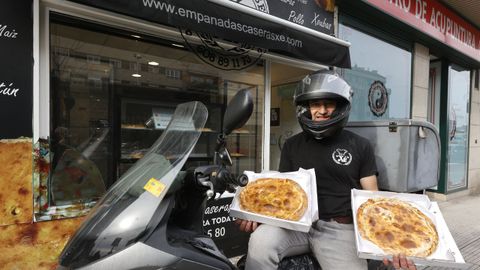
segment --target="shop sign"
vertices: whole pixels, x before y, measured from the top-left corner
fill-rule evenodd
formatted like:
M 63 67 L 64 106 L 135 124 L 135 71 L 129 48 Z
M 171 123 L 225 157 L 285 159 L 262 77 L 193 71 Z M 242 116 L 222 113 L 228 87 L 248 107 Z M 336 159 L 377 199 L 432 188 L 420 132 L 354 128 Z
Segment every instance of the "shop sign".
M 229 0 L 253 8 L 266 13 L 295 23 L 317 31 L 332 35 L 334 34 L 333 19 L 333 13 L 335 4 L 335 0 L 268 0 Z
M 320 35 L 334 35 L 334 20 L 333 16 L 334 0 L 229 0 L 223 0 L 237 7 L 250 8 L 298 25 L 299 28 L 308 30 L 303 31 L 264 19 L 260 16 L 256 16 L 216 3 L 212 0 L 115 0 L 72 0 L 72 1 L 165 25 L 179 28 L 183 31 L 197 32 L 241 44 L 249 44 L 245 47 L 257 47 L 305 60 L 318 62 L 323 64 L 344 67 L 350 67 L 350 59 L 348 45 L 336 43 Z M 227 65 L 229 70 L 237 62 L 235 61 L 224 64 L 218 57 L 215 66 Z M 312 34 L 308 31 L 323 33 L 318 35 Z
M 204 233 L 212 238 L 220 250 L 222 250 L 225 255 L 229 257 L 237 256 L 246 253 L 248 245 L 249 233 L 242 232 L 234 222 L 235 218 L 229 215 L 230 207 L 233 197 L 226 197 L 215 200 L 210 200 L 207 202 L 207 206 L 204 213 L 203 225 L 204 229 Z
M 32 101 L 33 83 L 33 30 L 32 7 L 32 1 L 3 1 L 0 5 L 0 59 L 2 63 L 0 66 L 0 122 L 2 126 L 0 129 L 0 139 L 11 139 L 21 137 L 32 137 L 32 109 L 33 105 Z
M 472 25 L 467 22 L 459 16 L 436 0 L 364 0 L 372 5 L 419 30 L 466 55 L 480 62 L 480 31 Z

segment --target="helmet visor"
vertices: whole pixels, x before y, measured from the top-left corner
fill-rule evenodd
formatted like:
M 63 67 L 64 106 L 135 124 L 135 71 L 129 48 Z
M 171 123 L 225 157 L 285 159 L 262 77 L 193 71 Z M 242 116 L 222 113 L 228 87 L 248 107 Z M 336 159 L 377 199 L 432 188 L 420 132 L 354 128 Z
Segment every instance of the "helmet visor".
M 295 91 L 294 99 L 297 104 L 303 101 L 318 99 L 335 99 L 342 98 L 351 103 L 352 93 L 353 93 L 351 87 L 340 77 L 336 73 L 326 72 L 319 72 L 321 73 L 316 73 L 306 76 L 299 84 Z

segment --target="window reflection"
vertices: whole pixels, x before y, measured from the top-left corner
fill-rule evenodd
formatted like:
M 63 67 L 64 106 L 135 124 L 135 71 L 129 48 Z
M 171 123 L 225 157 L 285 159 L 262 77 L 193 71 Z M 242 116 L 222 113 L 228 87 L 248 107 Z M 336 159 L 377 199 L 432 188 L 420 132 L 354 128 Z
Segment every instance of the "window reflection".
M 108 129 L 99 132 L 93 133 L 91 139 L 93 143 L 86 141 L 79 148 L 84 148 L 82 152 L 67 143 L 68 137 L 71 135 L 67 127 L 57 127 L 52 136 L 51 147 L 53 155 L 51 166 L 50 186 L 50 205 L 55 206 L 69 205 L 73 203 L 86 202 L 98 199 L 104 194 L 106 190 L 102 175 L 96 164 L 90 159 L 92 154 L 101 143 L 108 133 Z
M 410 114 L 411 64 L 411 53 L 349 27 L 341 24 L 339 31 L 339 37 L 352 43 L 350 50 L 352 64 L 352 68 L 343 70 L 345 78 L 353 88 L 354 92 L 352 108 L 349 119 L 351 121 L 373 120 L 380 119 L 403 118 L 409 118 Z
M 218 134 L 222 129 L 222 114 L 228 102 L 239 90 L 249 89 L 254 100 L 254 113 L 244 127 L 235 131 L 229 136 L 228 147 L 234 161 L 232 171 L 237 174 L 247 170 L 261 170 L 263 102 L 264 64 L 260 61 L 242 70 L 226 71 L 207 65 L 189 50 L 176 46 L 167 40 L 154 37 L 135 38 L 116 29 L 111 29 L 86 22 L 71 23 L 72 19 L 53 15 L 50 27 L 50 69 L 51 74 L 50 105 L 50 173 L 48 179 L 40 179 L 40 186 L 46 186 L 48 190 L 42 189 L 42 197 L 39 201 L 42 210 L 49 212 L 44 206 L 61 206 L 94 201 L 138 160 L 163 133 L 173 111 L 178 104 L 195 100 L 204 103 L 209 111 L 209 118 L 201 136 L 185 166 L 192 167 L 211 164 Z M 166 117 L 156 117 L 154 125 L 147 124 L 157 113 Z M 48 197 L 48 202 L 44 202 L 44 196 Z
M 467 167 L 468 141 L 468 133 L 469 115 L 468 111 L 470 82 L 470 71 L 459 71 L 449 66 L 449 86 L 448 90 L 449 106 L 448 122 L 449 132 L 448 148 L 447 189 L 449 191 L 456 189 L 465 187 L 467 183 Z

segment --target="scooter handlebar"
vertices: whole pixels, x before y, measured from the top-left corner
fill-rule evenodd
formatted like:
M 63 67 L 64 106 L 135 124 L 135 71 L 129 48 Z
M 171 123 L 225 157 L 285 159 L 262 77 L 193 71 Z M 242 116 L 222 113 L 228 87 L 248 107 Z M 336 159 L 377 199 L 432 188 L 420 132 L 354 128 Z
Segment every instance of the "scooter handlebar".
M 242 174 L 236 178 L 236 181 L 238 185 L 239 186 L 243 187 L 247 185 L 249 181 L 247 176 L 248 175 Z
M 221 193 L 227 190 L 234 193 L 237 186 L 243 187 L 248 184 L 248 177 L 244 174 L 239 175 L 237 177 L 229 171 L 226 167 L 222 166 L 217 166 L 207 166 L 197 167 L 194 173 L 196 180 L 197 185 L 212 191 L 215 192 Z M 209 199 L 211 196 L 211 192 L 208 195 Z
M 227 185 L 239 186 L 243 187 L 247 185 L 248 183 L 248 177 L 244 174 L 239 175 L 238 177 L 235 177 L 235 175 L 229 172 L 228 169 L 224 168 L 222 168 L 221 171 L 222 172 L 217 175 L 221 178 L 222 178 Z

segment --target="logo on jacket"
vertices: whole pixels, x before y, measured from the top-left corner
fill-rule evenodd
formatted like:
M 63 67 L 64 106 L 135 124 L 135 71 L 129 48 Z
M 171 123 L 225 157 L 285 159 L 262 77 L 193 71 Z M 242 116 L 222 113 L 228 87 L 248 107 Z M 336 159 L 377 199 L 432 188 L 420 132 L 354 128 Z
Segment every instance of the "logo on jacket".
M 345 165 L 345 166 L 350 164 L 352 160 L 352 156 L 347 150 L 343 149 L 337 149 L 332 153 L 332 157 L 334 161 L 334 162 L 340 165 Z

